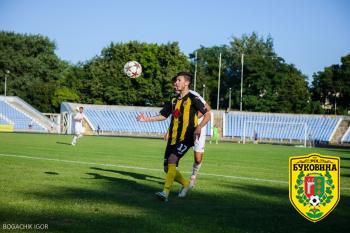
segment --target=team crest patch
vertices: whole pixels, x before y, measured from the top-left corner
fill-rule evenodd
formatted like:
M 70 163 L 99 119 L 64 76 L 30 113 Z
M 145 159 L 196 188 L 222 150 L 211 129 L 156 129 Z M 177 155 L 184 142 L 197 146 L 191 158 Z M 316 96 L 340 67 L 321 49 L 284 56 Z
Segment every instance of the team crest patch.
M 296 210 L 305 218 L 313 222 L 319 221 L 326 217 L 336 206 L 340 199 L 340 157 L 326 156 L 314 153 L 304 156 L 289 157 L 289 199 Z
M 180 114 L 181 116 L 181 111 L 180 113 L 179 109 L 175 109 L 177 110 L 173 111 L 173 115 L 175 118 L 179 118 Z

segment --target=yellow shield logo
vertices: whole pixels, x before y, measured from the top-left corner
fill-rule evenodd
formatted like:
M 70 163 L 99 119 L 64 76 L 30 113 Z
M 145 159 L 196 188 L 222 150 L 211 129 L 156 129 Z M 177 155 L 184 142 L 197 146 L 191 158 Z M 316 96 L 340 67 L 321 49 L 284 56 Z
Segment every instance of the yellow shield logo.
M 337 205 L 340 199 L 340 158 L 332 156 L 324 156 L 316 153 L 303 156 L 289 157 L 289 199 L 296 210 L 307 219 L 313 222 L 319 221 L 327 216 Z

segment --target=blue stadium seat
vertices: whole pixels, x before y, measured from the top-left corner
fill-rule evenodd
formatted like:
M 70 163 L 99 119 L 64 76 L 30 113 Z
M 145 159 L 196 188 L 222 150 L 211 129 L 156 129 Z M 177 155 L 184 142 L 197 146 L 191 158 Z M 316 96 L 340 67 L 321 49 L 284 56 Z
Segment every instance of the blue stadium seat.
M 342 139 L 340 140 L 344 143 L 345 142 L 346 143 L 350 143 L 350 126 L 345 133 Z
M 37 131 L 46 131 L 46 130 L 32 119 L 16 109 L 6 102 L 7 101 L 0 100 L 0 114 L 1 114 L 12 121 L 14 125 L 14 130 L 28 130 L 29 128 L 30 123 L 32 123 L 32 125 L 31 129 Z M 7 122 L 7 120 L 0 118 L 1 119 L 0 124 L 8 124 L 11 122 Z
M 245 137 L 252 137 L 254 130 L 258 133 L 258 138 L 271 139 L 298 140 L 303 140 L 305 136 L 305 132 L 304 124 L 307 124 L 307 129 L 306 136 L 311 138 L 312 140 L 325 141 L 329 141 L 330 137 L 336 126 L 339 119 L 338 117 L 329 117 L 313 115 L 297 115 L 277 114 L 255 113 L 231 113 L 225 113 L 225 136 L 230 137 L 243 137 L 245 126 Z M 290 125 L 284 124 L 282 123 L 290 123 Z
M 97 107 L 85 106 L 85 114 L 95 129 L 99 126 L 102 131 L 109 132 L 119 132 L 136 133 L 159 134 L 164 134 L 167 132 L 170 122 L 170 116 L 167 120 L 156 122 L 139 122 L 135 119 L 141 112 L 138 110 L 129 110 L 121 108 L 117 108 Z M 147 116 L 151 116 L 158 115 L 159 111 L 154 110 L 145 112 L 143 113 Z M 208 122 L 208 126 L 206 131 L 207 135 L 211 135 L 211 122 Z

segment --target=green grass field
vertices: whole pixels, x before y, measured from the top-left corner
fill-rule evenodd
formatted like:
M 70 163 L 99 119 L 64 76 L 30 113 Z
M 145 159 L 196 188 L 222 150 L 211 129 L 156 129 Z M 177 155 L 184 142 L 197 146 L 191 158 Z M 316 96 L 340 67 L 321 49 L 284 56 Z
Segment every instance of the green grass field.
M 3 224 L 48 224 L 48 230 L 35 232 L 177 232 L 299 232 L 350 232 L 350 151 L 337 149 L 316 149 L 269 145 L 247 145 L 224 143 L 217 145 L 207 145 L 203 164 L 197 185 L 185 199 L 177 199 L 177 192 L 180 186 L 175 184 L 168 203 L 162 203 L 156 199 L 154 193 L 162 189 L 163 177 L 162 164 L 165 142 L 157 139 L 148 139 L 113 137 L 83 137 L 74 148 L 69 145 L 72 136 L 53 135 L 2 133 L 0 137 L 0 232 L 26 232 L 3 229 Z M 288 157 L 294 155 L 304 155 L 313 152 L 329 155 L 337 155 L 341 157 L 341 199 L 335 210 L 324 219 L 317 223 L 312 223 L 302 217 L 290 204 L 288 196 Z M 189 176 L 193 160 L 193 153 L 191 149 L 181 161 L 180 170 Z

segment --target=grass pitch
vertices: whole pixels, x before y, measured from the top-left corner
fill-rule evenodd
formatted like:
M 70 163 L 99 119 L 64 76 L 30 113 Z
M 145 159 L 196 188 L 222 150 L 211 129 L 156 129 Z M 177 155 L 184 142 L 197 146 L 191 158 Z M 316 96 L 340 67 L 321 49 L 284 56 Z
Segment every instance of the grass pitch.
M 175 183 L 168 203 L 159 202 L 153 193 L 162 189 L 164 174 L 162 170 L 163 155 L 166 144 L 163 140 L 114 137 L 83 137 L 75 147 L 69 145 L 72 136 L 31 134 L 1 133 L 0 140 L 0 231 L 5 232 L 173 232 L 301 232 L 350 232 L 350 151 L 337 149 L 303 148 L 269 145 L 247 145 L 224 143 L 217 145 L 207 145 L 203 164 L 196 187 L 191 191 L 186 199 L 177 199 L 177 192 L 180 186 Z M 312 223 L 302 217 L 291 205 L 288 198 L 288 157 L 294 155 L 304 155 L 313 152 L 329 155 L 341 156 L 341 197 L 338 206 L 324 219 L 317 223 Z M 5 230 L 3 224 L 48 224 L 48 230 Z M 189 177 L 193 160 L 193 153 L 191 149 L 180 162 L 180 171 Z

